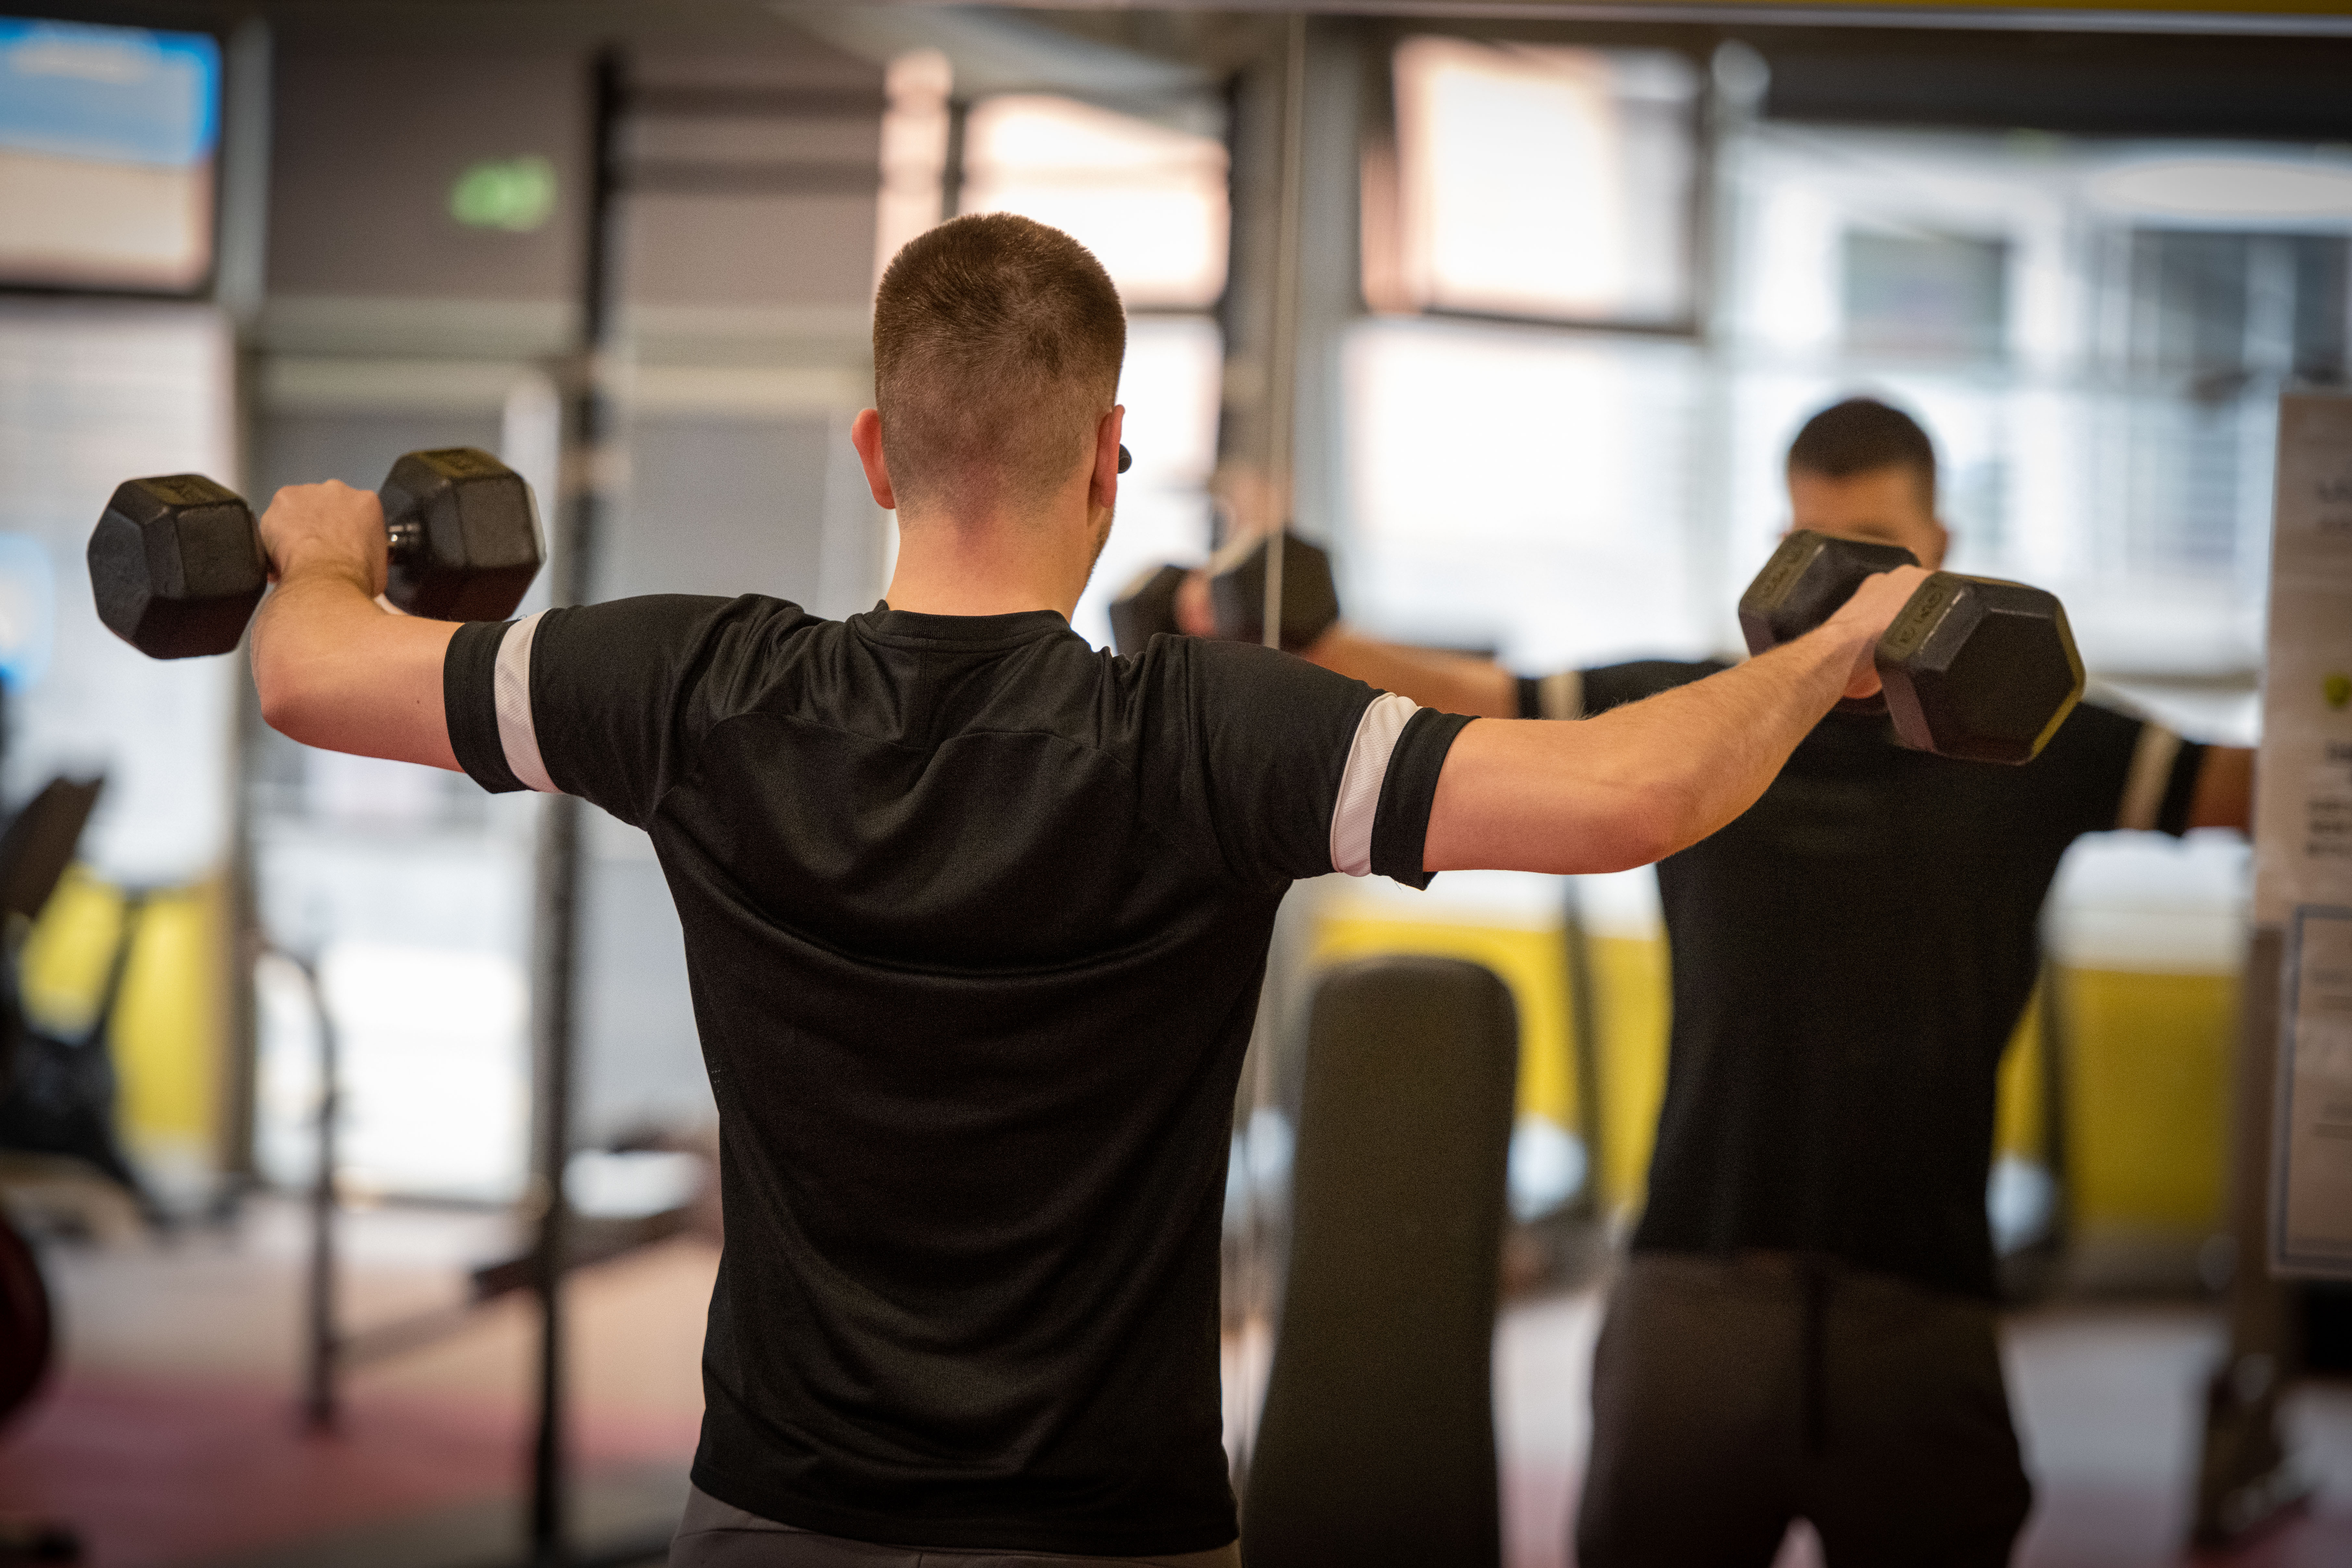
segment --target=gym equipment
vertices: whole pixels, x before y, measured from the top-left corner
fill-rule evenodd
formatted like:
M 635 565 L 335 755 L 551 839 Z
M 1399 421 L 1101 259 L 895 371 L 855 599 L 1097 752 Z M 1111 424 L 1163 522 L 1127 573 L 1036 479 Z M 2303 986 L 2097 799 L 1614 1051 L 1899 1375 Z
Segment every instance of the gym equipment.
M 48 1299 L 36 1256 L 4 1215 L 0 1215 L 0 1420 L 5 1420 L 29 1400 L 46 1376 L 53 1351 L 53 1324 Z
M 1282 611 L 1282 647 L 1296 653 L 1309 646 L 1339 619 L 1339 608 L 1328 552 L 1286 531 Z M 1225 640 L 1262 642 L 1267 548 L 1262 537 L 1235 543 L 1213 560 L 1207 568 L 1215 636 Z M 1109 607 L 1116 651 L 1126 657 L 1139 655 L 1154 635 L 1179 635 L 1175 599 L 1191 573 L 1180 566 L 1164 564 L 1139 572 L 1114 599 Z
M 88 562 L 97 609 L 105 626 L 150 657 L 172 659 L 233 651 L 267 586 L 269 572 L 254 514 L 241 497 L 199 474 L 131 479 L 117 488 L 90 538 Z M 396 460 L 380 489 L 388 536 L 388 601 L 409 614 L 442 620 L 500 619 L 511 613 L 537 574 L 546 553 L 533 497 L 523 479 L 489 454 L 469 447 L 411 452 Z
M 533 1289 L 538 1259 L 532 1250 L 473 1268 L 463 1297 L 355 1330 L 344 1327 L 340 1311 L 338 1226 L 340 1215 L 338 1132 L 343 1096 L 339 1027 L 313 963 L 273 943 L 267 952 L 291 966 L 302 983 L 316 1032 L 320 1089 L 315 1128 L 315 1173 L 310 1194 L 310 1255 L 305 1284 L 306 1348 L 304 1421 L 312 1431 L 332 1431 L 341 1426 L 342 1377 L 348 1372 L 431 1345 L 476 1321 L 480 1309 L 512 1293 Z M 625 1216 L 573 1215 L 567 1227 L 562 1266 L 566 1273 L 618 1258 L 688 1229 L 690 1208 L 679 1207 Z
M 2061 602 L 2046 591 L 2008 581 L 1937 572 L 1918 587 L 1880 640 L 1874 655 L 1897 741 L 1906 747 L 1956 758 L 2018 764 L 2037 756 L 2082 695 L 2085 674 Z M 1797 530 L 1786 537 L 1739 601 L 1738 619 L 1750 653 L 1759 654 L 1820 626 L 1872 574 L 1918 563 L 1908 550 Z
M 1299 652 L 1310 646 L 1340 617 L 1328 552 L 1286 530 L 1279 535 L 1283 544 L 1279 644 L 1286 651 Z M 1267 539 L 1264 536 L 1234 542 L 1209 563 L 1210 592 L 1217 637 L 1255 643 L 1264 641 L 1265 590 L 1269 553 Z
M 77 781 L 54 779 L 0 831 L 0 921 L 8 928 L 0 942 L 0 1144 L 79 1155 L 128 1187 L 152 1221 L 157 1213 L 122 1158 L 113 1132 L 113 1075 L 102 1040 L 122 975 L 120 956 L 110 975 L 96 1022 L 81 1042 L 60 1042 L 26 1030 L 17 999 L 15 949 L 23 932 L 47 902 L 72 858 L 103 781 Z M 55 1322 L 37 1254 L 0 1212 L 0 1422 L 5 1422 L 29 1402 L 45 1382 L 55 1353 Z M 72 1528 L 50 1520 L 0 1515 L 0 1563 L 67 1563 L 81 1561 L 81 1543 Z M 61 1083 L 75 1093 L 55 1094 Z M 131 936 L 126 912 L 125 950 Z
M 121 931 L 89 1022 L 70 1037 L 26 1027 L 16 997 L 12 952 L 5 1005 L 7 1047 L 0 1065 L 0 1149 L 78 1158 L 131 1194 L 148 1223 L 163 1228 L 170 1218 L 142 1184 L 121 1148 L 116 1131 L 117 1080 L 107 1044 L 150 889 L 124 891 Z M 0 916 L 21 931 L 36 919 L 62 876 L 103 787 L 103 778 L 82 781 L 53 779 L 12 818 L 0 838 Z
M 1500 1562 L 1499 1489 L 1491 1394 L 1491 1354 L 1517 1058 L 1516 1015 L 1508 990 L 1492 971 L 1464 960 L 1412 956 L 1372 959 L 1334 969 L 1312 1000 L 1294 1173 L 1291 1257 L 1278 1340 L 1247 1479 L 1243 1545 L 1250 1567 L 1494 1568 Z

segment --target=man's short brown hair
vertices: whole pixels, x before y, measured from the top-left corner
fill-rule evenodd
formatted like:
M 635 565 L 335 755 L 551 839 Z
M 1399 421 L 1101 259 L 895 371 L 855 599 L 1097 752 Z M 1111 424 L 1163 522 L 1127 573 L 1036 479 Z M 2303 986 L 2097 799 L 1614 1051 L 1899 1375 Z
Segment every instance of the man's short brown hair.
M 1020 504 L 1040 500 L 1063 483 L 1091 448 L 1097 421 L 1114 402 L 1125 347 L 1125 320 L 1117 291 L 1097 258 L 1064 232 L 1013 214 L 961 216 L 930 229 L 905 246 L 888 266 L 877 289 L 874 329 L 877 398 L 892 484 L 901 502 L 988 495 Z
M 1918 423 L 1902 410 L 1871 397 L 1850 397 L 1822 410 L 1805 423 L 1790 446 L 1787 468 L 1838 479 L 1890 467 L 1903 467 L 1914 473 L 1925 507 L 1934 512 L 1937 483 L 1937 460 L 1932 441 Z

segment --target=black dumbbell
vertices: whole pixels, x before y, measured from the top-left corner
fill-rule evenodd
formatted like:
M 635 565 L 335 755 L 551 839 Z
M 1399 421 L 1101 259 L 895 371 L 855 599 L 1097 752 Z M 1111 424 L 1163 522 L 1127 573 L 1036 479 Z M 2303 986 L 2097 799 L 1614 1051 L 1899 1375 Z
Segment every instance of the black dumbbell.
M 1283 543 L 1280 646 L 1296 653 L 1314 644 L 1339 617 L 1339 606 L 1328 552 L 1286 530 L 1278 536 Z M 1266 537 L 1261 536 L 1230 545 L 1209 563 L 1210 594 L 1216 636 L 1224 639 L 1255 642 L 1264 640 L 1266 577 L 1270 552 Z
M 1262 641 L 1267 549 L 1262 537 L 1231 546 L 1207 566 L 1214 637 L 1226 640 Z M 1286 531 L 1282 646 L 1298 652 L 1313 643 L 1339 618 L 1339 607 L 1328 554 L 1318 547 Z M 1129 658 L 1140 653 L 1154 635 L 1180 633 L 1176 599 L 1191 573 L 1171 563 L 1140 571 L 1112 600 L 1109 609 L 1116 651 Z
M 136 479 L 118 486 L 89 542 L 88 562 L 97 609 L 104 625 L 150 657 L 171 659 L 233 651 L 266 588 L 268 571 L 254 514 L 241 497 L 201 475 Z M 533 498 L 524 479 L 488 454 L 468 447 L 407 453 L 396 461 L 379 491 L 388 532 L 388 601 L 412 615 L 444 620 L 502 619 L 519 604 L 544 561 L 544 546 Z
M 2053 595 L 2022 584 L 1937 571 L 1919 585 L 1873 651 L 1897 740 L 1907 747 L 1950 757 L 2012 763 L 2029 762 L 2048 742 L 2082 695 L 2085 674 L 2062 605 Z M 1870 574 L 1919 563 L 1907 550 L 1797 531 L 1787 537 L 1740 599 L 1739 619 L 1748 648 L 1758 654 L 1808 632 L 1830 616 Z

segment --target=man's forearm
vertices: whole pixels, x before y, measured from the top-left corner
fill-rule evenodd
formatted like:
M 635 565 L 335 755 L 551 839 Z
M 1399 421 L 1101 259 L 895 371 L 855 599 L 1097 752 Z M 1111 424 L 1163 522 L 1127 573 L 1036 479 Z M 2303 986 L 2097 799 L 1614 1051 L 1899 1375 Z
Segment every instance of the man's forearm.
M 1709 835 L 1742 813 L 1760 795 L 1796 746 L 1843 694 L 1873 638 L 1853 627 L 1833 624 L 1734 668 L 1586 721 L 1485 722 L 1470 725 L 1455 741 L 1439 784 L 1427 839 L 1425 869 L 1495 868 L 1565 873 L 1620 870 L 1662 858 Z
M 1362 637 L 1342 624 L 1334 626 L 1303 652 L 1309 661 L 1384 690 L 1399 693 L 1421 706 L 1435 708 L 1447 712 L 1507 719 L 1517 717 L 1517 684 L 1511 673 L 1491 660 L 1384 642 Z
M 2228 827 L 2252 833 L 2254 752 L 2244 748 L 2215 746 L 2207 748 L 2194 788 L 2188 824 L 2191 827 Z
M 301 744 L 456 769 L 441 700 L 440 671 L 456 625 L 395 614 L 377 604 L 357 574 L 321 564 L 289 573 L 263 602 L 250 638 L 254 672 L 265 721 Z

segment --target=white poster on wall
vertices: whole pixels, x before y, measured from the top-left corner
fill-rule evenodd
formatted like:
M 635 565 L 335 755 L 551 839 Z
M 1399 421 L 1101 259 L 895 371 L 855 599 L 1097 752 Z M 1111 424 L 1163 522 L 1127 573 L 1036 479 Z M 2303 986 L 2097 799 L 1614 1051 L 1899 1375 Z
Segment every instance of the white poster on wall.
M 2272 1267 L 2279 1274 L 2352 1276 L 2352 396 L 2296 395 L 2282 399 L 2271 605 L 2256 810 L 2255 920 L 2285 934 L 2272 1207 Z
M 95 617 L 84 556 L 88 538 L 116 484 L 134 476 L 198 471 L 236 487 L 232 342 L 226 321 L 208 306 L 28 301 L 0 307 L 0 673 L 7 707 L 4 805 L 12 810 L 53 774 L 105 775 L 106 788 L 80 855 L 107 880 L 151 888 L 185 884 L 218 868 L 228 847 L 236 657 L 157 662 L 116 639 Z

